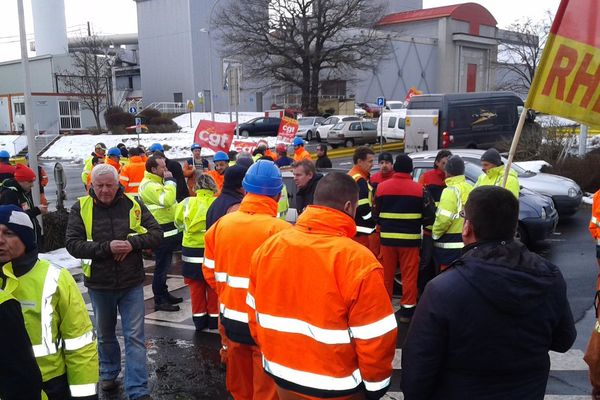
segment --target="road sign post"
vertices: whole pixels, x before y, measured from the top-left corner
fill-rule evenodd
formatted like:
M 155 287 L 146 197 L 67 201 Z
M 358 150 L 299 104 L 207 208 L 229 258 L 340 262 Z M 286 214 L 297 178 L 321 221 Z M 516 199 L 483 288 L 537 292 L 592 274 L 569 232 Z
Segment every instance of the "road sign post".
M 383 117 L 382 119 L 383 112 L 385 105 L 385 98 L 383 97 L 378 97 L 377 100 L 377 105 L 379 106 L 380 110 L 380 134 L 381 132 L 380 141 L 380 153 L 384 152 L 383 151 Z
M 138 143 L 138 148 L 140 145 L 140 134 L 142 129 L 141 128 L 141 118 L 137 117 L 135 119 L 136 131 Z
M 190 124 L 190 128 L 192 128 L 192 112 L 194 109 L 194 101 L 192 100 L 187 100 L 187 108 L 189 112 Z

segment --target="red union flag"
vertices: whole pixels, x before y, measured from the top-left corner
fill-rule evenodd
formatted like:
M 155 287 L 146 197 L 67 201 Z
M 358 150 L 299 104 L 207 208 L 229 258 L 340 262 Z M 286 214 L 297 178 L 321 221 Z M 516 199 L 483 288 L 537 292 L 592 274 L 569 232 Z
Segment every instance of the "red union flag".
M 283 116 L 285 117 L 282 117 L 278 132 L 277 141 L 287 144 L 291 144 L 299 128 L 298 120 Z
M 251 153 L 254 151 L 258 144 L 257 142 L 244 140 L 234 140 L 232 144 L 231 149 L 236 151 L 239 153 L 248 152 L 246 153 Z
M 562 116 L 592 126 L 600 126 L 600 0 L 562 0 L 555 18 L 526 102 L 526 107 L 551 114 Z
M 422 95 L 423 93 L 423 92 L 417 89 L 414 86 L 410 88 L 405 98 L 405 103 L 408 103 L 411 97 L 415 96 L 416 95 Z
M 203 147 L 209 148 L 215 151 L 221 151 L 228 152 L 231 146 L 233 140 L 236 122 L 228 123 L 215 122 L 208 120 L 201 120 L 196 129 L 194 137 L 194 143 L 200 144 Z

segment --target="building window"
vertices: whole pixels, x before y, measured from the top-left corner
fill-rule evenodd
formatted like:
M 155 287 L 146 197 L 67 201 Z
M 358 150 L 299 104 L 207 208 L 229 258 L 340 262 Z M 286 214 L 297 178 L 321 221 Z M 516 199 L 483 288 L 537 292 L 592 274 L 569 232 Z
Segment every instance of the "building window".
M 59 102 L 60 126 L 61 130 L 70 129 L 81 129 L 80 103 L 77 101 L 71 101 L 65 100 Z
M 17 102 L 15 103 L 14 104 L 14 114 L 17 115 L 25 115 L 25 103 L 23 102 Z
M 173 93 L 174 102 L 177 103 L 183 103 L 183 94 L 180 92 L 175 92 L 177 93 Z

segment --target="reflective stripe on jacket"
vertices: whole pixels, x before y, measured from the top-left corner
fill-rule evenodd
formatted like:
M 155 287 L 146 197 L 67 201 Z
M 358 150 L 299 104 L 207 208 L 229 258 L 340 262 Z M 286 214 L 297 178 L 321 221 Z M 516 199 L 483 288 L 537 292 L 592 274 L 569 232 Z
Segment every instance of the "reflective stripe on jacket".
M 33 268 L 24 275 L 17 278 L 13 272 L 11 263 L 5 264 L 2 268 L 7 280 L 5 290 L 20 301 L 28 333 L 39 368 L 44 382 L 62 375 L 66 373 L 72 397 L 84 397 L 96 394 L 96 384 L 99 379 L 99 366 L 97 347 L 92 325 L 82 296 L 74 280 L 68 271 L 55 266 L 44 260 L 38 260 Z
M 432 233 L 433 238 L 436 242 L 433 246 L 443 248 L 462 248 L 463 244 L 461 236 L 464 219 L 458 214 L 463 210 L 470 192 L 473 188 L 470 184 L 466 182 L 464 175 L 452 177 L 446 179 L 447 188 L 443 190 L 439 204 L 436 213 L 436 217 Z M 458 240 L 446 238 L 449 235 L 458 235 Z M 454 244 L 458 247 L 449 247 Z
M 591 217 L 589 225 L 589 230 L 592 236 L 596 241 L 597 245 L 600 246 L 600 190 L 598 190 L 593 197 L 592 210 Z
M 139 156 L 132 156 L 130 159 L 128 164 L 122 167 L 120 174 L 120 184 L 125 188 L 125 193 L 132 194 L 137 194 L 140 184 L 144 177 L 145 171 L 145 161 Z
M 474 187 L 485 186 L 489 185 L 492 186 L 502 186 L 505 168 L 504 164 L 491 169 L 479 176 L 479 177 Z M 518 200 L 519 196 L 520 187 L 517 173 L 516 173 L 512 168 L 509 173 L 506 187 Z
M 175 224 L 177 228 L 183 231 L 182 250 L 182 259 L 183 263 L 182 272 L 183 276 L 189 278 L 199 280 L 203 279 L 201 266 L 204 261 L 204 237 L 207 229 L 206 224 L 206 218 L 209 207 L 216 199 L 212 190 L 201 189 L 196 191 L 194 197 L 189 197 L 177 205 L 175 217 Z
M 289 208 L 289 202 L 287 189 L 285 185 L 285 183 L 282 189 L 280 199 L 278 203 L 278 210 L 277 208 L 278 216 L 279 218 L 285 220 L 287 215 L 287 212 Z
M 373 197 L 373 189 L 369 182 L 369 175 L 364 173 L 358 166 L 354 166 L 348 173 L 355 181 L 359 188 L 359 195 L 358 206 L 356 212 L 355 219 L 357 235 L 368 235 L 374 232 L 376 223 L 372 215 Z
M 269 197 L 252 194 L 247 194 L 242 200 L 239 210 L 221 217 L 207 232 L 205 236 L 205 249 L 203 269 L 204 276 L 209 285 L 215 290 L 219 297 L 221 321 L 227 336 L 230 340 L 245 344 L 254 344 L 248 328 L 248 307 L 246 303 L 250 260 L 253 253 L 264 241 L 279 231 L 290 228 L 290 224 L 277 218 L 277 203 Z
M 94 200 L 90 195 L 79 198 L 80 206 L 80 213 L 85 229 L 87 241 L 93 241 L 93 237 L 92 233 L 93 227 L 93 212 Z M 132 206 L 129 213 L 129 227 L 131 232 L 127 235 L 129 237 L 140 234 L 145 234 L 148 230 L 141 225 L 141 216 L 142 212 L 139 204 L 133 196 L 127 195 L 127 196 L 132 202 Z M 91 275 L 91 260 L 87 259 L 82 259 L 82 267 L 84 275 L 89 278 Z
M 376 194 L 376 205 L 378 222 L 381 228 L 381 244 L 386 246 L 407 247 L 419 247 L 421 243 L 421 229 L 424 219 L 424 189 L 422 185 L 413 181 L 412 176 L 406 173 L 395 173 L 392 178 L 379 184 Z
M 163 235 L 165 238 L 177 235 L 179 231 L 174 225 L 176 205 L 177 204 L 176 195 L 177 188 L 175 182 L 171 180 L 167 180 L 163 182 L 163 178 L 146 171 L 138 192 L 140 197 L 148 209 L 163 229 Z
M 250 307 L 249 320 L 250 330 L 263 355 L 263 367 L 279 386 L 300 393 L 320 398 L 341 396 L 366 390 L 383 394 L 389 385 L 392 372 L 392 362 L 395 353 L 397 326 L 392 307 L 384 287 L 382 266 L 368 249 L 351 239 L 355 233 L 355 223 L 350 217 L 339 211 L 319 206 L 309 206 L 300 216 L 295 226 L 270 238 L 254 253 L 250 266 L 250 282 L 246 304 Z

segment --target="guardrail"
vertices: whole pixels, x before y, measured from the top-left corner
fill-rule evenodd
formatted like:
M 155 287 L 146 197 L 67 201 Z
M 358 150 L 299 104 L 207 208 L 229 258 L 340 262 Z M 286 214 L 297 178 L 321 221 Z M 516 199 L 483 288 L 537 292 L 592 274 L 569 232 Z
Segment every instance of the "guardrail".
M 391 143 L 387 143 L 380 147 L 379 143 L 370 146 L 375 152 L 379 152 L 381 147 L 385 151 L 398 151 L 404 149 L 404 142 L 393 142 Z M 351 156 L 354 153 L 355 149 L 354 147 L 350 148 L 347 148 L 331 150 L 327 154 L 330 159 L 335 158 L 339 158 Z M 316 153 L 314 156 L 316 157 Z

